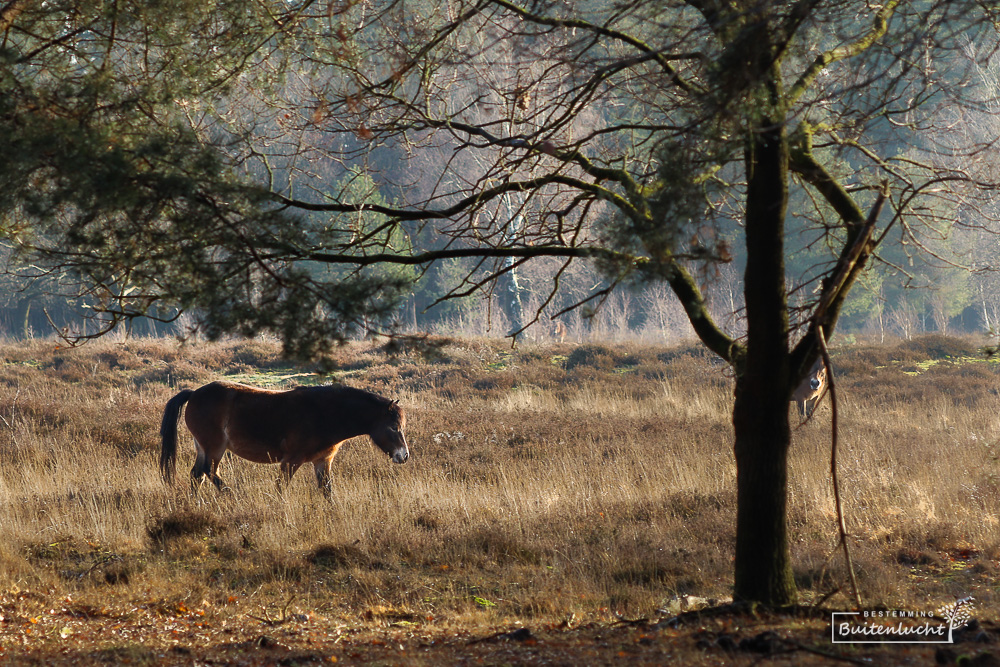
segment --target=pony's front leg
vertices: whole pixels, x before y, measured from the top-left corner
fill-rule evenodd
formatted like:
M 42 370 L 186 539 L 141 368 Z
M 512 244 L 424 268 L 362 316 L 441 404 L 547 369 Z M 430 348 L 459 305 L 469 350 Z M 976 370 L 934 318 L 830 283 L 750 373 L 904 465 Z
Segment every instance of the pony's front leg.
M 332 487 L 331 473 L 332 457 L 325 459 L 313 462 L 316 479 L 319 487 L 324 496 L 329 499 L 331 495 Z
M 286 462 L 282 462 L 280 465 L 280 471 L 276 483 L 277 489 L 279 493 L 282 493 L 285 486 L 289 483 L 301 464 L 294 464 Z

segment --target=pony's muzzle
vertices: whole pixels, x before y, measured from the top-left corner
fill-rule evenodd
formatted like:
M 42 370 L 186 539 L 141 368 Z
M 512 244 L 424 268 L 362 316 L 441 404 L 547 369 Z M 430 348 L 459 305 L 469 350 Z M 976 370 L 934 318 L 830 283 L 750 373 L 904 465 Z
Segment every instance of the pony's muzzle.
M 405 463 L 408 460 L 409 456 L 408 450 L 404 449 L 405 450 L 399 450 L 394 453 L 392 457 L 393 462 L 399 464 Z

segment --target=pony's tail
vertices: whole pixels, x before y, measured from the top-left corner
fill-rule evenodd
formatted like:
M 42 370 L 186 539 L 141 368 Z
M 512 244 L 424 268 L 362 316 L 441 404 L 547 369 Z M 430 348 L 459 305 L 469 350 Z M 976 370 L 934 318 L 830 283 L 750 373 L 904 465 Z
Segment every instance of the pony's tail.
M 193 391 L 189 389 L 184 389 L 167 402 L 161 424 L 160 434 L 162 439 L 162 444 L 160 460 L 160 470 L 164 480 L 168 483 L 173 483 L 176 465 L 178 424 L 182 407 L 189 399 Z

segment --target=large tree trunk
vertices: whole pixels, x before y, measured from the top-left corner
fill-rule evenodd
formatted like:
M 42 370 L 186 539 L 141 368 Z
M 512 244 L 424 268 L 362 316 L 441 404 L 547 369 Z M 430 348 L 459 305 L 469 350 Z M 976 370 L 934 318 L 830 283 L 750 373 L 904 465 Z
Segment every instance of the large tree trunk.
M 788 605 L 795 601 L 796 593 L 788 547 L 786 514 L 787 496 L 787 459 L 791 439 L 787 396 L 777 388 L 767 375 L 754 377 L 748 372 L 737 384 L 733 419 L 736 436 L 735 453 L 737 468 L 737 511 L 734 595 L 736 599 L 757 601 L 776 606 Z
M 791 394 L 791 376 L 783 240 L 787 198 L 789 148 L 780 109 L 780 74 L 772 68 L 769 83 L 773 114 L 764 114 L 752 124 L 746 147 L 746 165 L 748 180 L 746 222 L 747 263 L 744 282 L 748 330 L 745 357 L 735 363 L 737 377 L 733 418 L 737 472 L 737 515 L 734 596 L 739 599 L 756 601 L 778 606 L 794 603 L 796 595 L 788 548 L 786 514 L 787 492 L 787 461 L 791 436 L 787 405 Z

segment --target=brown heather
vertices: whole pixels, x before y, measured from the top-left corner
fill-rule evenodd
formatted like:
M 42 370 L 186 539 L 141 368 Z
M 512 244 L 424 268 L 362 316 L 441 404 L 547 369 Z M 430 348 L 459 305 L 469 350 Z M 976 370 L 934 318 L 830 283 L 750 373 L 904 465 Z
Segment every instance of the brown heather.
M 164 403 L 178 390 L 225 377 L 259 385 L 288 386 L 320 379 L 281 360 L 276 345 L 259 341 L 182 346 L 172 341 L 140 339 L 59 350 L 52 341 L 0 344 L 0 611 L 9 619 L 34 619 L 56 600 L 69 600 L 92 616 L 140 608 L 201 610 L 210 618 L 276 618 L 285 611 L 329 616 L 349 625 L 419 624 L 475 631 L 511 623 L 552 623 L 652 616 L 679 595 L 724 599 L 730 594 L 735 516 L 735 486 L 730 417 L 732 384 L 724 368 L 694 347 L 667 348 L 632 345 L 525 345 L 514 352 L 497 340 L 455 341 L 425 358 L 411 352 L 391 357 L 371 343 L 337 349 L 332 379 L 398 398 L 408 411 L 411 461 L 396 466 L 364 439 L 347 444 L 335 462 L 332 501 L 318 493 L 310 469 L 301 470 L 283 496 L 275 494 L 276 468 L 228 458 L 220 470 L 233 492 L 220 494 L 208 485 L 192 498 L 185 479 L 194 457 L 189 434 L 182 427 L 178 486 L 166 487 L 158 475 L 158 429 Z M 998 610 L 1000 405 L 998 365 L 979 356 L 970 341 L 931 337 L 890 346 L 855 345 L 834 351 L 842 410 L 840 466 L 849 529 L 863 600 L 872 605 L 934 609 L 958 596 L 974 594 L 979 610 Z M 814 601 L 840 586 L 827 605 L 849 606 L 829 480 L 829 403 L 826 399 L 814 420 L 795 431 L 789 509 L 793 556 L 804 602 Z

